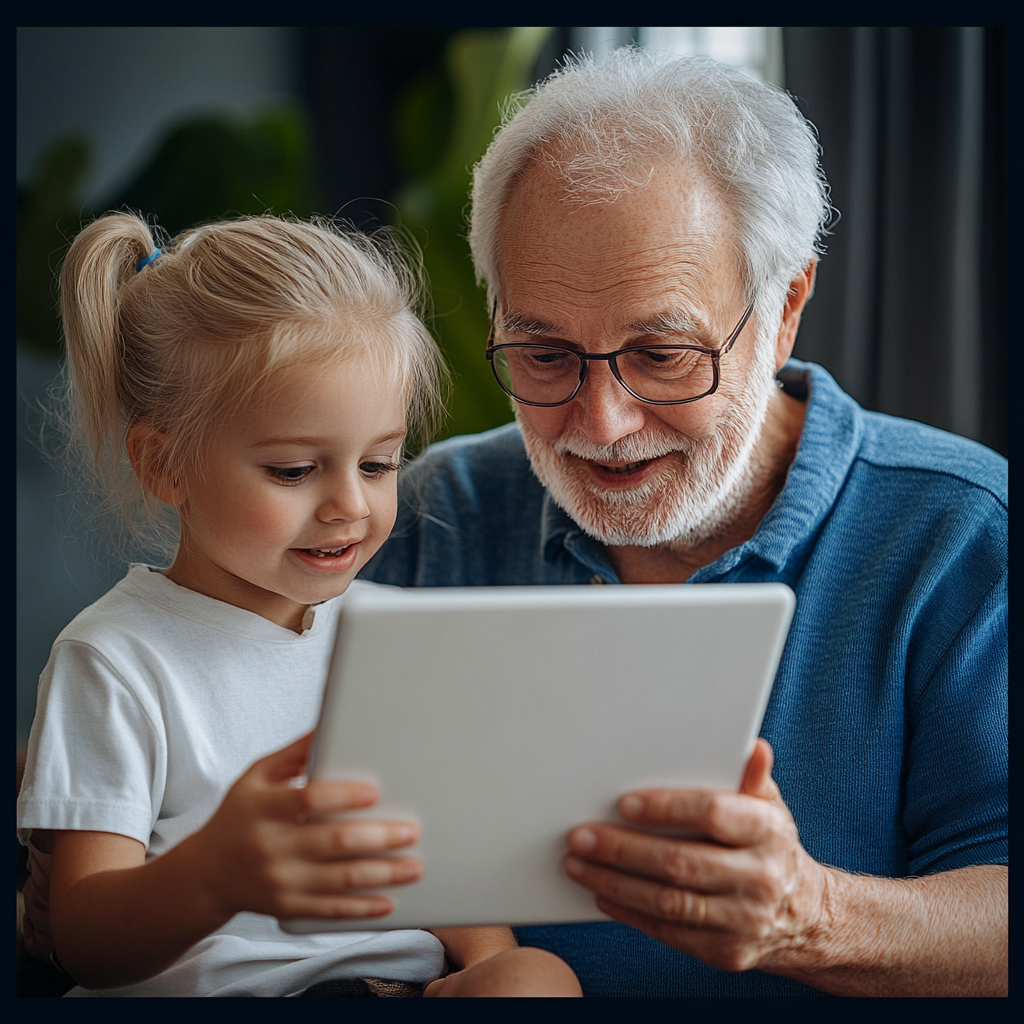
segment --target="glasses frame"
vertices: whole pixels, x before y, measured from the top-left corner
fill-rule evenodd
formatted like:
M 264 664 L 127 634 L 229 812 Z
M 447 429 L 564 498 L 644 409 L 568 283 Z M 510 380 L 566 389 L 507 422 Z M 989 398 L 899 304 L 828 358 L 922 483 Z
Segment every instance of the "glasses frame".
M 586 380 L 590 363 L 599 361 L 607 362 L 616 380 L 632 397 L 646 404 L 662 406 L 682 405 L 699 400 L 716 392 L 720 383 L 720 358 L 730 351 L 753 312 L 754 301 L 748 305 L 742 317 L 723 345 L 716 349 L 690 344 L 665 344 L 628 347 L 608 353 L 588 353 L 569 348 L 563 350 L 578 358 L 580 364 L 579 379 L 571 394 L 566 398 L 557 402 L 544 403 L 525 400 L 518 397 L 507 388 L 501 379 L 494 361 L 495 353 L 508 348 L 522 349 L 527 348 L 559 349 L 563 346 L 534 343 L 514 343 L 494 345 L 494 336 L 497 301 L 492 308 L 490 330 L 487 341 L 486 357 L 490 363 L 493 374 L 503 391 L 517 403 L 534 407 L 551 408 L 567 404 L 575 398 Z M 700 395 L 689 398 L 674 400 L 654 400 L 644 398 L 633 391 L 623 379 L 617 366 L 617 357 L 629 353 L 664 349 L 693 351 L 711 356 L 713 365 L 714 379 L 711 387 Z

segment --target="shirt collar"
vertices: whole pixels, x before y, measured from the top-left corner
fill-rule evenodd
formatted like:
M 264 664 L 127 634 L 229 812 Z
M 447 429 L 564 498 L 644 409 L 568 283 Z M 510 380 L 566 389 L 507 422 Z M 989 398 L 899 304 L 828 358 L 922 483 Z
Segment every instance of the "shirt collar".
M 748 558 L 758 557 L 782 577 L 794 569 L 834 505 L 858 450 L 863 428 L 860 407 L 840 389 L 828 372 L 816 365 L 791 359 L 779 374 L 787 392 L 808 402 L 800 443 L 784 487 L 752 538 L 698 571 L 689 582 L 711 582 L 720 580 Z M 563 548 L 568 549 L 573 557 L 598 571 L 611 570 L 604 547 L 585 535 L 567 514 L 545 492 L 541 520 L 541 554 L 546 562 L 554 562 Z
M 827 371 L 816 365 L 790 360 L 779 374 L 786 390 L 796 397 L 807 394 L 807 407 L 801 439 L 784 487 L 750 540 L 726 553 L 694 575 L 691 582 L 709 582 L 723 577 L 744 560 L 751 557 L 759 558 L 783 578 L 796 572 L 820 527 L 833 508 L 847 477 L 861 441 L 863 426 L 860 407 L 841 390 Z
M 545 488 L 541 513 L 541 528 L 540 532 L 541 556 L 546 562 L 554 562 L 565 543 L 566 537 L 571 533 L 581 532 L 575 523 L 553 500 L 549 492 Z

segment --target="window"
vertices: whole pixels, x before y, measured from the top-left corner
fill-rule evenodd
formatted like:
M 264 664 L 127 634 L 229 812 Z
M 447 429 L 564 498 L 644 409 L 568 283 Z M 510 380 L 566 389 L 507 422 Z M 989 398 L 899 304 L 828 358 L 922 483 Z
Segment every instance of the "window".
M 751 76 L 784 87 L 784 75 L 782 45 L 782 29 L 778 27 L 580 27 L 572 29 L 572 49 L 589 51 L 599 55 L 635 41 L 647 49 L 678 54 L 694 53 L 707 55 L 738 68 Z

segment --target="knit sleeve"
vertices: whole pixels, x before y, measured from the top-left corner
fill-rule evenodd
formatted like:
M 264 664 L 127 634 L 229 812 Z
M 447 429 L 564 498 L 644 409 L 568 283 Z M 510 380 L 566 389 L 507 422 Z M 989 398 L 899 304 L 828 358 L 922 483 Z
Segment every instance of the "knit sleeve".
M 1007 581 L 1005 573 L 953 641 L 929 682 L 910 705 L 904 824 L 911 839 L 909 874 L 920 875 L 977 864 L 1008 862 L 1008 850 Z

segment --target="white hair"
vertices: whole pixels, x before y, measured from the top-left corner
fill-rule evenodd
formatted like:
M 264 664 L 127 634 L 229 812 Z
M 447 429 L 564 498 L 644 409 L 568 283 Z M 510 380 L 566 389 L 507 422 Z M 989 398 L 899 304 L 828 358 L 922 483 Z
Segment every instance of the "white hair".
M 787 93 L 708 57 L 669 57 L 627 46 L 599 60 L 589 55 L 574 57 L 535 88 L 511 98 L 502 125 L 474 172 L 469 238 L 478 279 L 487 283 L 489 308 L 500 288 L 500 229 L 503 210 L 513 188 L 534 160 L 542 160 L 564 178 L 566 202 L 584 205 L 614 201 L 619 194 L 644 187 L 657 161 L 692 160 L 707 174 L 738 223 L 737 254 L 749 300 L 755 302 L 760 334 L 777 324 L 788 286 L 822 249 L 820 242 L 831 212 L 826 181 L 820 168 L 817 133 Z

